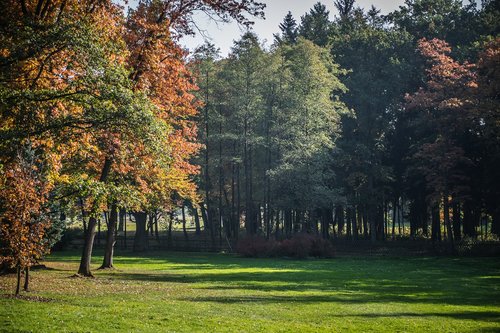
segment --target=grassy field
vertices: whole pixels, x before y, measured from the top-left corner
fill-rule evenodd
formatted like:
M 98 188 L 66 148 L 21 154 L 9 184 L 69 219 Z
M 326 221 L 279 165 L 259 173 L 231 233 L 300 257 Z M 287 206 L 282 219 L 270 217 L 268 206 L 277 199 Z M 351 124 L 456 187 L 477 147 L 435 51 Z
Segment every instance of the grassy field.
M 95 279 L 70 278 L 78 266 L 78 253 L 56 253 L 44 263 L 49 269 L 32 272 L 32 292 L 23 294 L 25 299 L 15 299 L 10 296 L 14 287 L 14 276 L 0 277 L 0 332 L 312 332 L 500 332 L 500 260 L 496 258 L 457 259 L 453 258 L 344 258 L 302 261 L 267 259 L 247 259 L 221 254 L 151 253 L 144 257 L 128 254 L 117 257 L 115 261 L 117 269 L 112 271 L 97 271 Z M 96 267 L 100 258 L 96 257 Z

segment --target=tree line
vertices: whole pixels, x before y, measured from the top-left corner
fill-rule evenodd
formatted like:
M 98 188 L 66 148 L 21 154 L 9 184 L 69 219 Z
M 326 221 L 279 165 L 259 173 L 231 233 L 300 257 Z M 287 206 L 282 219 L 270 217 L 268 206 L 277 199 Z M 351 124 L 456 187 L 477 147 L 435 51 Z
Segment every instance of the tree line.
M 499 4 L 496 0 L 464 5 L 456 0 L 408 0 L 396 11 L 383 16 L 375 6 L 366 11 L 358 7 L 354 0 L 334 1 L 339 14 L 332 20 L 324 4 L 318 3 L 297 22 L 290 12 L 284 19 L 271 47 L 267 50 L 250 30 L 235 42 L 228 56 L 223 59 L 209 42 L 197 49 L 191 64 L 200 88 L 196 96 L 205 103 L 199 115 L 199 140 L 205 147 L 195 162 L 202 167 L 198 182 L 203 202 L 200 207 L 204 223 L 213 238 L 238 239 L 241 224 L 248 234 L 281 240 L 303 232 L 329 237 L 380 240 L 407 235 L 413 238 L 430 238 L 434 243 L 446 239 L 451 246 L 463 237 L 500 233 L 499 68 Z

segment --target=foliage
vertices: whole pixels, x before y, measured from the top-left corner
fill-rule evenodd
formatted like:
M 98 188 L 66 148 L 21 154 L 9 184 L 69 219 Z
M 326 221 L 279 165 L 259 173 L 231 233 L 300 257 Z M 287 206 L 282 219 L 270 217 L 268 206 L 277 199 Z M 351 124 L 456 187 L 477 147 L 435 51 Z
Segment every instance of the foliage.
M 329 20 L 329 12 L 326 8 L 326 6 L 319 2 L 317 2 L 310 11 L 310 12 L 301 17 L 301 23 L 299 27 L 299 35 L 311 41 L 320 46 L 326 46 L 328 43 L 328 39 L 331 27 L 331 23 Z
M 36 157 L 33 150 L 29 150 L 24 154 L 20 153 L 13 163 L 6 166 L 0 175 L 0 201 L 2 209 L 0 220 L 0 243 L 2 247 L 0 251 L 0 263 L 6 262 L 12 267 L 22 270 L 35 264 L 49 249 L 49 243 L 46 237 L 46 232 L 51 227 L 51 222 L 47 215 L 47 205 L 48 195 L 52 185 L 46 179 L 40 171 L 44 168 L 43 161 Z
M 274 35 L 276 44 L 286 43 L 289 44 L 294 44 L 297 42 L 298 34 L 298 27 L 297 23 L 293 17 L 292 13 L 289 11 L 285 17 L 283 21 L 279 26 L 282 35 Z

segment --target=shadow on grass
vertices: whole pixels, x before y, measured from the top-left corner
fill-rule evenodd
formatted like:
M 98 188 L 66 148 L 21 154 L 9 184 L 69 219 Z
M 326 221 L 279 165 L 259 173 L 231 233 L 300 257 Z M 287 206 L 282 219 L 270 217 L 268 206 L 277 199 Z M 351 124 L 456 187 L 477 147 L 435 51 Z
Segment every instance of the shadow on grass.
M 360 303 L 369 303 L 375 301 L 381 301 L 381 298 L 373 299 L 368 295 L 361 295 L 361 297 L 366 296 L 363 300 L 358 298 L 347 298 L 331 296 L 292 296 L 288 297 L 282 296 L 255 296 L 225 297 L 204 297 L 184 298 L 185 301 L 200 302 L 213 302 L 225 304 L 248 303 L 267 303 L 271 302 L 282 303 L 309 303 L 336 302 L 345 304 Z M 498 311 L 471 311 L 449 312 L 434 312 L 426 313 L 406 312 L 384 313 L 341 314 L 329 314 L 328 317 L 347 318 L 352 318 L 356 317 L 363 318 L 402 318 L 409 317 L 414 318 L 443 317 L 464 320 L 475 320 L 496 322 L 500 321 L 500 310 Z M 406 302 L 409 300 L 400 300 Z
M 212 290 L 232 290 L 246 292 L 250 291 L 259 292 L 268 292 L 268 295 L 256 297 L 209 297 L 192 299 L 198 301 L 229 303 L 252 302 L 299 302 L 304 303 L 327 302 L 361 303 L 394 302 L 446 304 L 457 305 L 500 305 L 499 294 L 495 290 L 497 281 L 474 276 L 465 277 L 449 276 L 444 272 L 440 275 L 424 276 L 409 280 L 404 278 L 404 272 L 400 272 L 395 278 L 389 279 L 390 271 L 380 276 L 369 276 L 369 271 L 359 272 L 354 277 L 345 272 L 323 271 L 306 271 L 237 272 L 176 274 L 164 273 L 154 274 L 117 272 L 109 276 L 115 279 L 155 282 L 180 283 L 195 284 L 193 288 Z M 279 292 L 306 292 L 325 293 L 322 295 L 306 295 L 282 296 L 270 295 Z
M 249 259 L 228 255 L 193 253 L 168 253 L 155 252 L 138 255 L 130 253 L 114 258 L 118 270 L 100 275 L 113 279 L 165 283 L 185 283 L 196 289 L 237 291 L 246 292 L 267 292 L 266 296 L 238 297 L 229 292 L 227 297 L 209 297 L 192 299 L 198 301 L 228 303 L 253 302 L 336 302 L 359 303 L 394 302 L 489 306 L 500 306 L 500 293 L 497 288 L 500 281 L 500 263 L 493 259 L 461 258 L 409 258 L 405 259 L 385 258 L 343 258 L 331 260 L 308 260 L 302 261 L 278 259 Z M 309 292 L 309 295 L 274 295 L 281 292 Z M 121 272 L 120 266 L 135 265 Z M 64 261 L 63 254 L 54 261 Z M 321 295 L 311 295 L 312 292 Z

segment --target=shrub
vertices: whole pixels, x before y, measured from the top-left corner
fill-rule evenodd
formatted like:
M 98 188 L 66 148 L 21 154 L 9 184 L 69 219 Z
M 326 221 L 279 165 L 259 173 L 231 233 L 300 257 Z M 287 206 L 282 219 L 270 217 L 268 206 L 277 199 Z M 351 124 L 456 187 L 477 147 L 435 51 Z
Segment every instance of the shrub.
M 310 252 L 310 256 L 321 258 L 333 258 L 335 255 L 335 250 L 331 241 L 318 237 L 316 237 L 312 239 L 312 243 Z
M 485 241 L 468 237 L 464 237 L 462 240 L 458 241 L 455 245 L 457 254 L 460 256 L 485 256 L 483 257 L 492 256 L 500 256 L 500 243 L 495 240 L 487 240 Z
M 331 241 L 323 239 L 315 235 L 303 233 L 299 233 L 290 239 L 286 239 L 282 241 L 266 240 L 265 238 L 257 236 L 249 236 L 238 241 L 236 248 L 236 252 L 245 257 L 289 257 L 303 259 L 308 257 L 327 258 L 332 258 L 335 254 L 335 250 Z
M 274 248 L 274 242 L 265 239 L 265 238 L 258 236 L 248 236 L 240 240 L 239 240 L 236 246 L 236 252 L 243 256 L 248 257 L 268 257 L 273 256 Z

